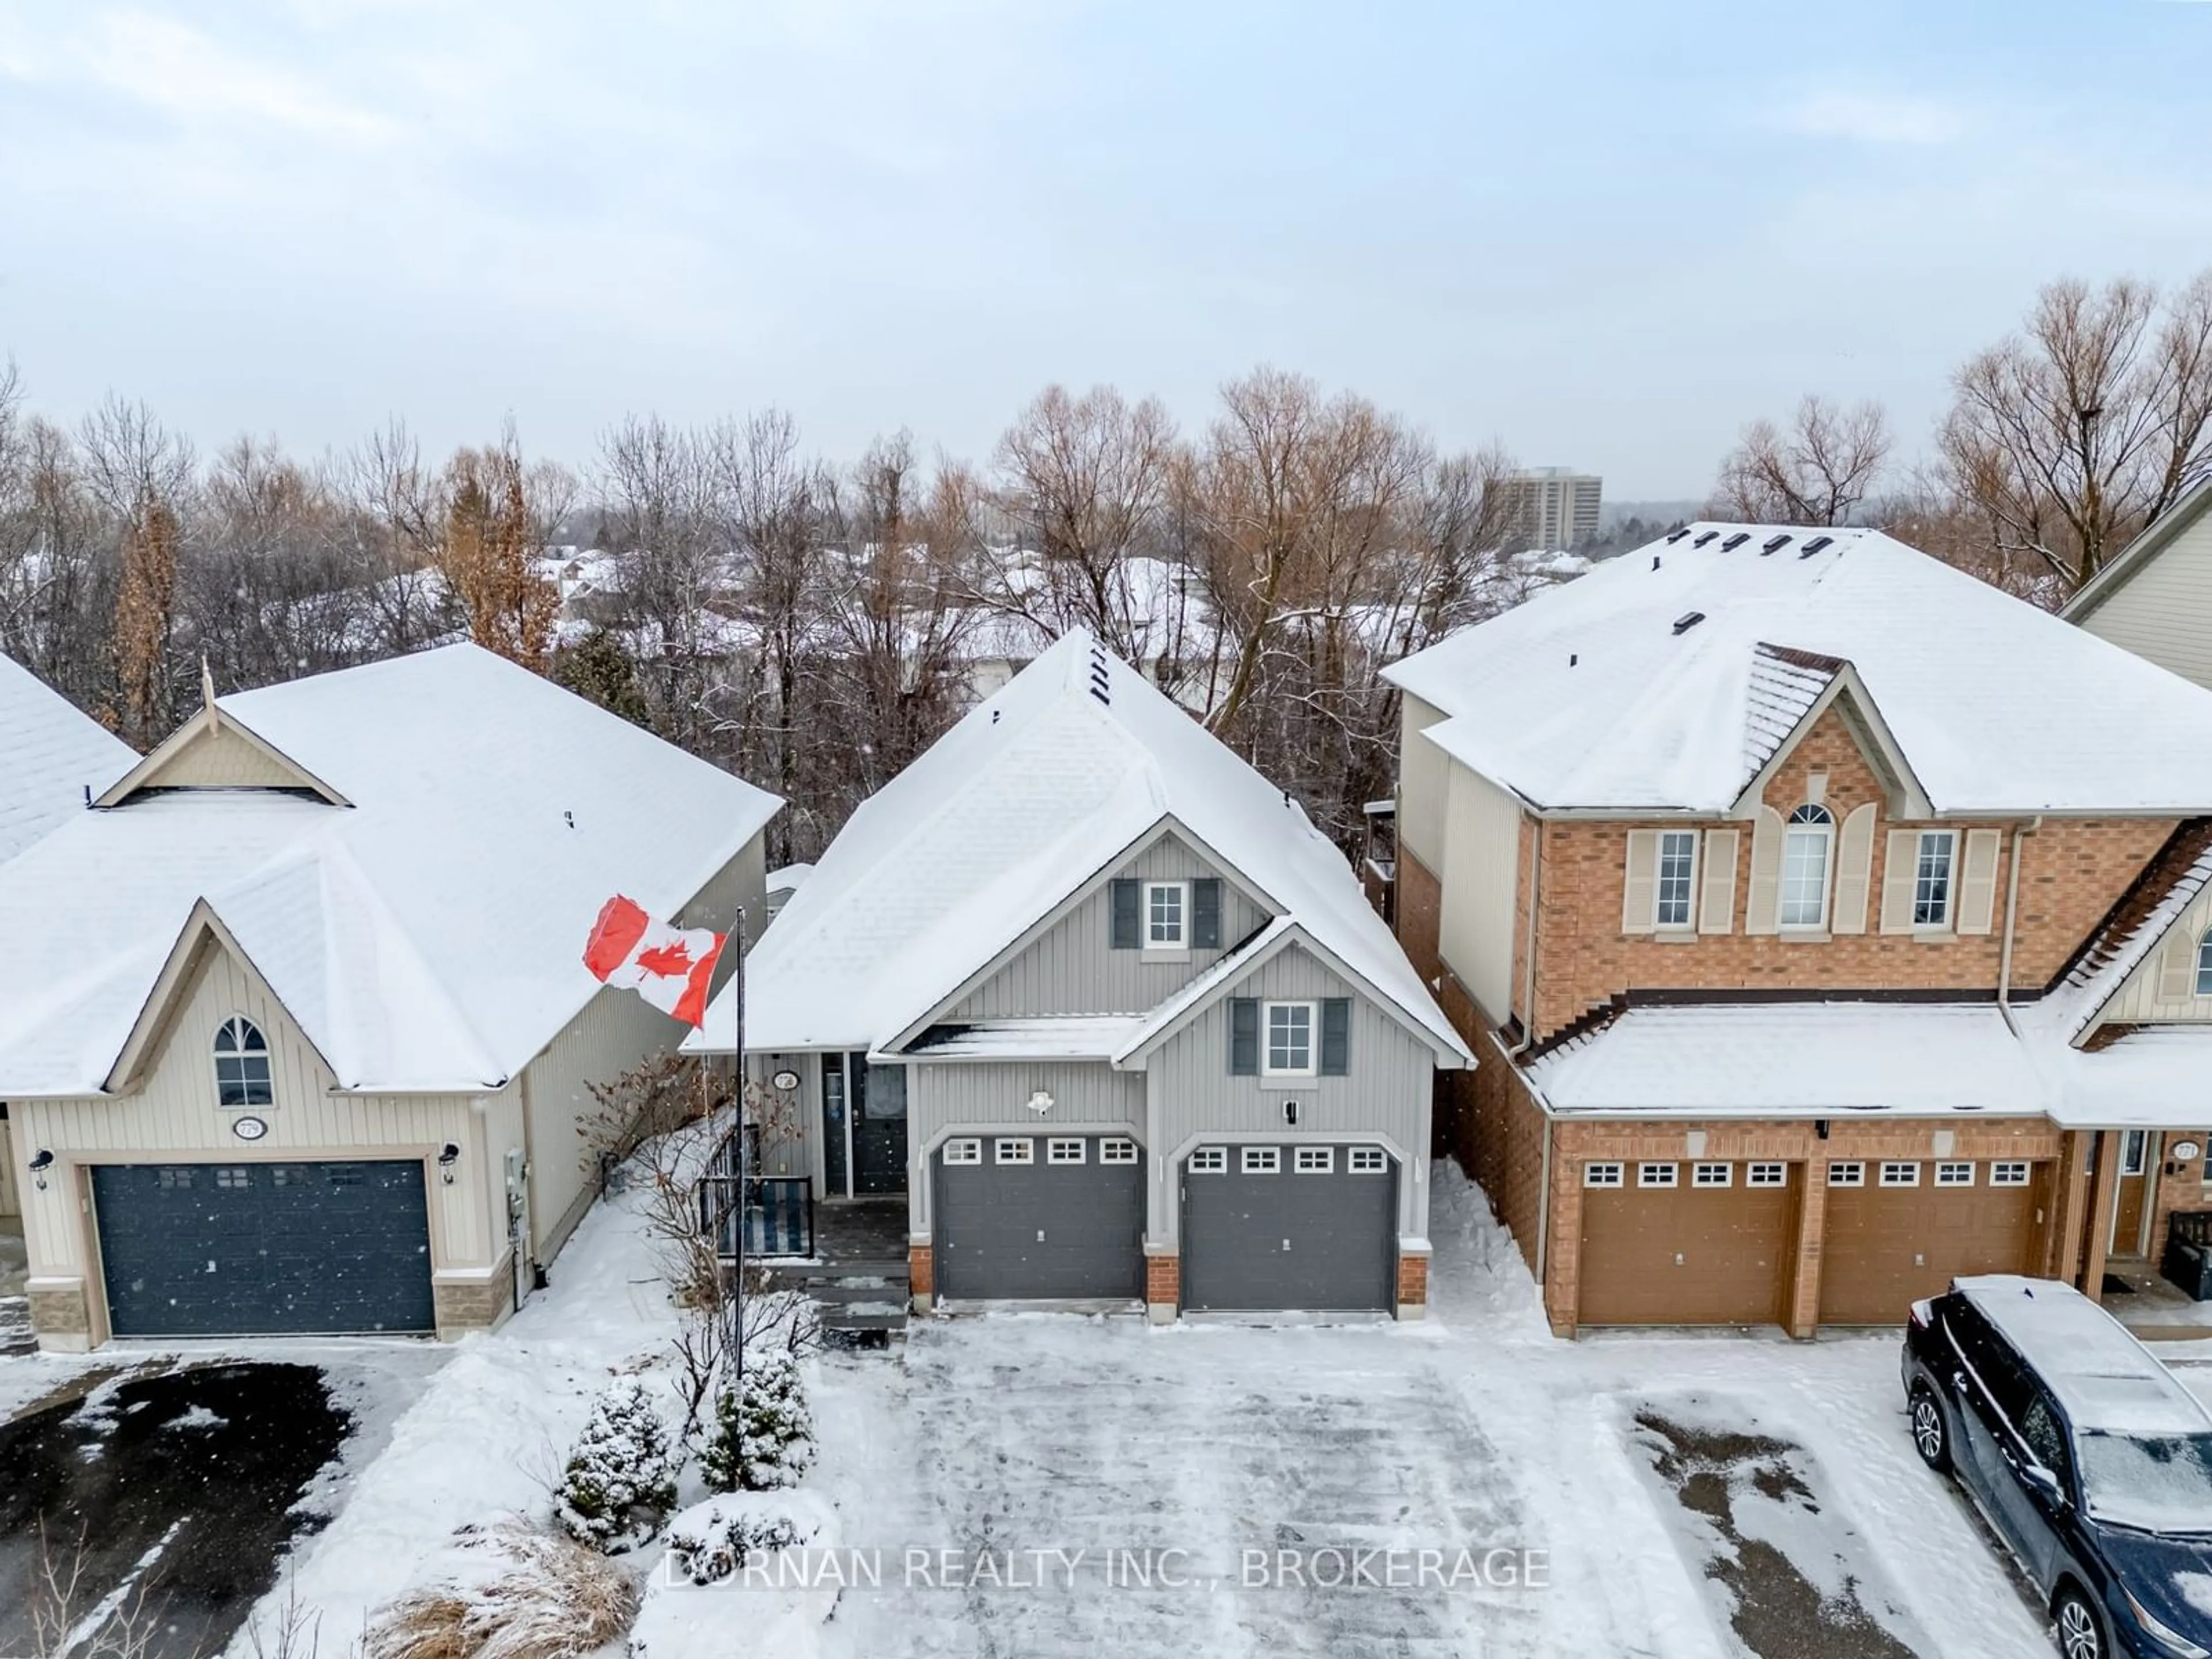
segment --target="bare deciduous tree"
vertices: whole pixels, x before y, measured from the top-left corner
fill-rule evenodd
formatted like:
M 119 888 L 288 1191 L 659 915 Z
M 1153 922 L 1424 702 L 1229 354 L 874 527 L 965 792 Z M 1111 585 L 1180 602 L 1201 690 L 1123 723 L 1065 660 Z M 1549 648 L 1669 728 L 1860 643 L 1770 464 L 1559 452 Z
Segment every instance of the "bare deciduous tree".
M 1836 526 L 1849 523 L 1875 488 L 1893 446 L 1886 415 L 1881 404 L 1867 400 L 1847 409 L 1814 394 L 1802 399 L 1786 429 L 1763 417 L 1746 428 L 1738 447 L 1723 460 L 1710 512 L 1715 517 L 1750 523 Z
M 2024 553 L 2041 562 L 2070 594 L 2212 469 L 2212 270 L 2167 297 L 2148 283 L 2122 279 L 2097 290 L 2072 279 L 2044 289 L 2023 331 L 1972 358 L 1955 376 L 1955 401 L 1938 438 L 1949 490 L 1986 521 L 1996 553 Z

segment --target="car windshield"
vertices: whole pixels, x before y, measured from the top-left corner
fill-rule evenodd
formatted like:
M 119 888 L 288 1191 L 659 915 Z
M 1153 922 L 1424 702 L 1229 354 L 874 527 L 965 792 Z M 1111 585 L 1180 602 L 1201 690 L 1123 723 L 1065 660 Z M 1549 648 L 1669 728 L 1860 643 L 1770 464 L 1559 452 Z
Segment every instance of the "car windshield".
M 2080 1470 L 2087 1510 L 2095 1518 L 2156 1532 L 2212 1532 L 2212 1434 L 2157 1437 L 2092 1432 L 2080 1437 Z

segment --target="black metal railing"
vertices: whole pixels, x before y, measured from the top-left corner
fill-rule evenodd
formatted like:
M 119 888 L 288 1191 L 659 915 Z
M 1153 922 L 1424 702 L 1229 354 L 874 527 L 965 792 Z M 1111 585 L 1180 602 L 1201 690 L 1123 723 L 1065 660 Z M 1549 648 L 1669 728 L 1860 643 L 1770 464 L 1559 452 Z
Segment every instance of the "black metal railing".
M 805 1259 L 815 1254 L 815 1217 L 811 1182 L 805 1178 L 743 1176 L 728 1174 L 710 1174 L 702 1178 L 699 1191 L 702 1229 L 725 1261 L 737 1260 L 742 1227 L 743 1256 L 748 1260 Z

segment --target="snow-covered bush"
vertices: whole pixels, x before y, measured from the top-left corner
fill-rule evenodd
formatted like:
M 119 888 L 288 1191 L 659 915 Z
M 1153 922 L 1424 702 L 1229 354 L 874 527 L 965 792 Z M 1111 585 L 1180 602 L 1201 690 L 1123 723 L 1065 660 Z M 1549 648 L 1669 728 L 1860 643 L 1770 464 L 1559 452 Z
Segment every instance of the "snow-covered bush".
M 796 1547 L 811 1538 L 787 1512 L 740 1509 L 726 1502 L 710 1503 L 687 1511 L 668 1534 L 669 1560 L 693 1583 L 703 1587 L 732 1577 L 748 1563 L 775 1551 Z
M 653 1538 L 674 1504 L 680 1455 L 667 1425 L 643 1384 L 635 1377 L 618 1379 L 599 1395 L 583 1434 L 568 1461 L 556 1495 L 557 1518 L 572 1536 L 611 1555 L 632 1550 Z
M 724 1391 L 717 1401 L 716 1421 L 702 1455 L 702 1473 L 710 1486 L 718 1491 L 765 1491 L 795 1486 L 812 1464 L 815 1454 L 815 1431 L 794 1356 L 788 1351 L 772 1351 L 748 1363 L 738 1389 Z
M 373 1615 L 361 1646 L 366 1659 L 572 1659 L 602 1648 L 630 1626 L 641 1605 L 637 1587 L 628 1574 L 595 1552 L 560 1534 L 514 1520 L 488 1529 L 464 1528 L 459 1541 L 481 1553 L 468 1575 L 412 1591 Z

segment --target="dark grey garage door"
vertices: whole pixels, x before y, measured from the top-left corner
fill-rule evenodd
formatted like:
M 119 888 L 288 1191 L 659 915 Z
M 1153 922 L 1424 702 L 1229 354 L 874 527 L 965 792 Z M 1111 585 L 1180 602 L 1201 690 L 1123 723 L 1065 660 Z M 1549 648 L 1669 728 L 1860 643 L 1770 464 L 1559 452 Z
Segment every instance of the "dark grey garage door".
M 1194 1310 L 1293 1310 L 1387 1309 L 1395 1305 L 1397 1165 L 1376 1147 L 1283 1146 L 1200 1147 L 1185 1163 L 1182 1183 L 1181 1284 L 1183 1307 Z
M 944 1297 L 980 1299 L 1139 1299 L 1143 1295 L 1144 1164 L 1142 1150 L 1131 1139 L 1091 1136 L 1052 1137 L 1036 1135 L 954 1139 L 935 1156 L 937 1291 Z
M 125 1336 L 428 1333 L 434 1328 L 423 1171 L 415 1161 L 101 1166 L 92 1172 L 112 1330 Z

